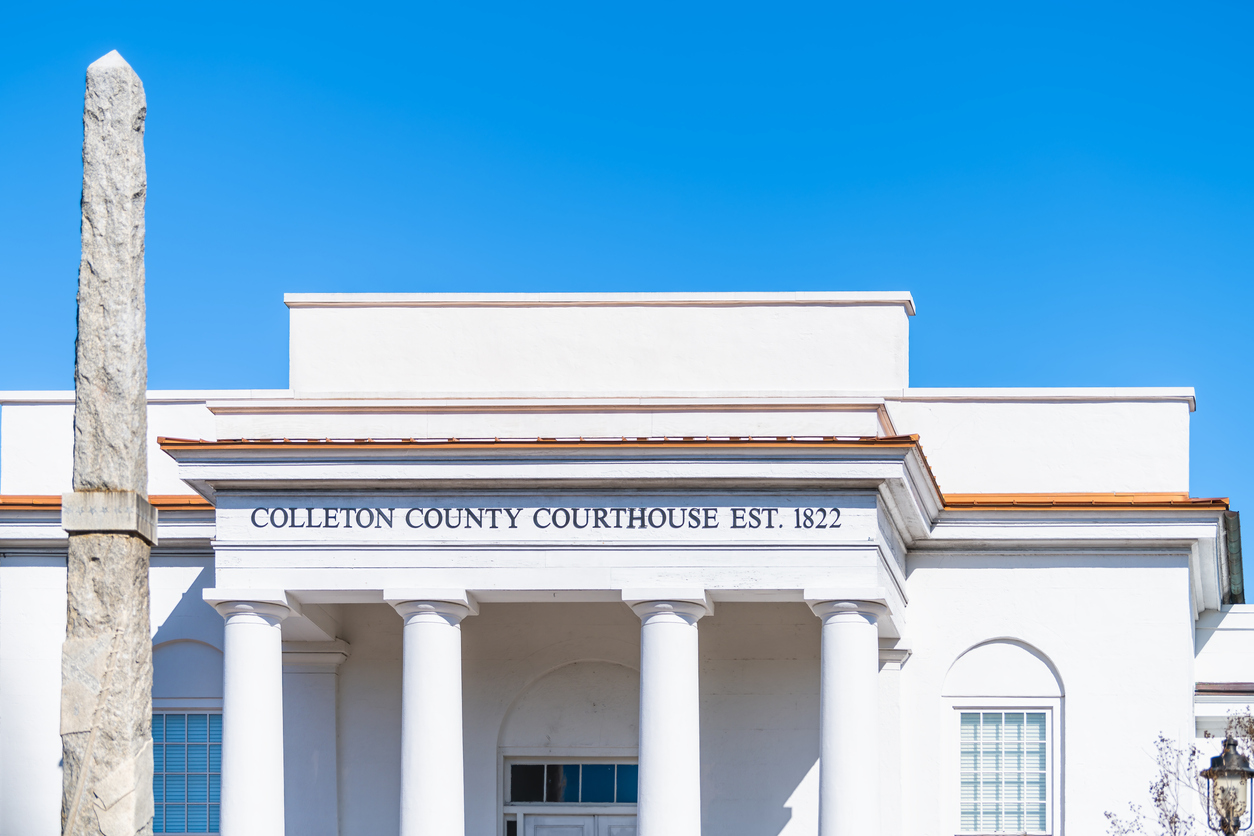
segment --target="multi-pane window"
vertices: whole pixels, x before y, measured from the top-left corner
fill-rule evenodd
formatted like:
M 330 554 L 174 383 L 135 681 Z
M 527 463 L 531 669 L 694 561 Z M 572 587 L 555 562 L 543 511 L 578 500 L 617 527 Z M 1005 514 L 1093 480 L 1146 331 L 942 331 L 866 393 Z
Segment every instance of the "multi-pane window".
M 218 834 L 219 823 L 222 718 L 220 714 L 196 713 L 154 713 L 152 722 L 154 769 L 153 781 L 154 805 L 153 833 Z
M 626 803 L 633 804 L 637 803 L 638 766 L 634 764 L 511 764 L 509 803 Z
M 1048 823 L 1048 733 L 1046 712 L 1014 711 L 961 712 L 960 751 L 960 828 L 963 833 L 1041 833 L 1047 831 Z

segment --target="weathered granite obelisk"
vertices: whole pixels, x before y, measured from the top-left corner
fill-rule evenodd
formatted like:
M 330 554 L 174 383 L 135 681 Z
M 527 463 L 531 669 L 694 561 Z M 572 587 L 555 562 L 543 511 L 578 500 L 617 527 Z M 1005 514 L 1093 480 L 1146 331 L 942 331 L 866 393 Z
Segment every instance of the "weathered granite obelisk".
M 61 723 L 64 763 L 62 822 L 65 836 L 131 836 L 151 833 L 152 791 L 151 694 L 152 675 L 148 576 L 150 547 L 156 540 L 156 516 L 147 499 L 146 346 L 145 342 L 144 259 L 146 177 L 143 141 L 146 104 L 142 82 L 115 50 L 88 66 L 84 114 L 82 214 L 75 380 L 73 492 L 63 497 L 62 525 L 69 532 L 67 634 L 63 648 Z

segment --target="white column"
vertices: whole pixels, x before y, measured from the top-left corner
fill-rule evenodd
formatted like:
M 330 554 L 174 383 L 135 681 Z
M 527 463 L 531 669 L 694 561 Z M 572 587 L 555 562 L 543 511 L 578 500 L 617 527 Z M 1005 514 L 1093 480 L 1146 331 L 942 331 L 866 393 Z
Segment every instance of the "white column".
M 638 836 L 699 836 L 701 831 L 701 803 L 698 620 L 710 611 L 706 606 L 690 601 L 657 600 L 632 602 L 632 608 L 641 619 L 641 668 L 638 824 Z
M 214 606 L 225 617 L 222 770 L 220 824 L 222 836 L 274 836 L 285 832 L 284 803 L 282 661 L 280 622 L 292 612 L 288 607 L 273 602 L 223 601 Z
M 463 604 L 446 601 L 418 600 L 392 603 L 404 619 L 401 741 L 400 836 L 464 836 L 463 724 L 462 719 L 462 646 L 460 621 L 472 612 Z
M 819 836 L 878 836 L 880 811 L 878 754 L 882 744 L 878 738 L 878 618 L 887 611 L 880 605 L 863 601 L 824 601 L 810 604 L 822 621 L 821 662 Z

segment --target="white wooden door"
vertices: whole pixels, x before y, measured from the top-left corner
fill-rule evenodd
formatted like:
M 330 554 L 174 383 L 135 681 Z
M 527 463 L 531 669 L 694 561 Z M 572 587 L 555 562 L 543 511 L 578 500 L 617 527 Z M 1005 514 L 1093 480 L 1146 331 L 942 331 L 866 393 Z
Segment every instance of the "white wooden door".
M 597 824 L 596 836 L 636 836 L 636 816 L 597 816 L 596 826 Z
M 524 819 L 524 836 L 636 836 L 636 816 L 583 816 L 561 815 L 526 815 Z
M 598 836 L 595 830 L 595 816 L 526 815 L 524 819 L 524 836 Z

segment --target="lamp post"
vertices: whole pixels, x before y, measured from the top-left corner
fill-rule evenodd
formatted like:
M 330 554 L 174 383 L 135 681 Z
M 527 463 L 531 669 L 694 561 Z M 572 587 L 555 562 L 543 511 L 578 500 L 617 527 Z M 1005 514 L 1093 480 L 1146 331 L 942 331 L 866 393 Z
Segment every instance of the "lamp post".
M 1228 736 L 1223 742 L 1224 749 L 1222 754 L 1211 759 L 1211 767 L 1200 774 L 1208 784 L 1208 826 L 1213 830 L 1226 836 L 1233 836 L 1250 828 L 1251 794 L 1251 778 L 1254 774 L 1247 759 L 1237 751 L 1237 742 Z

